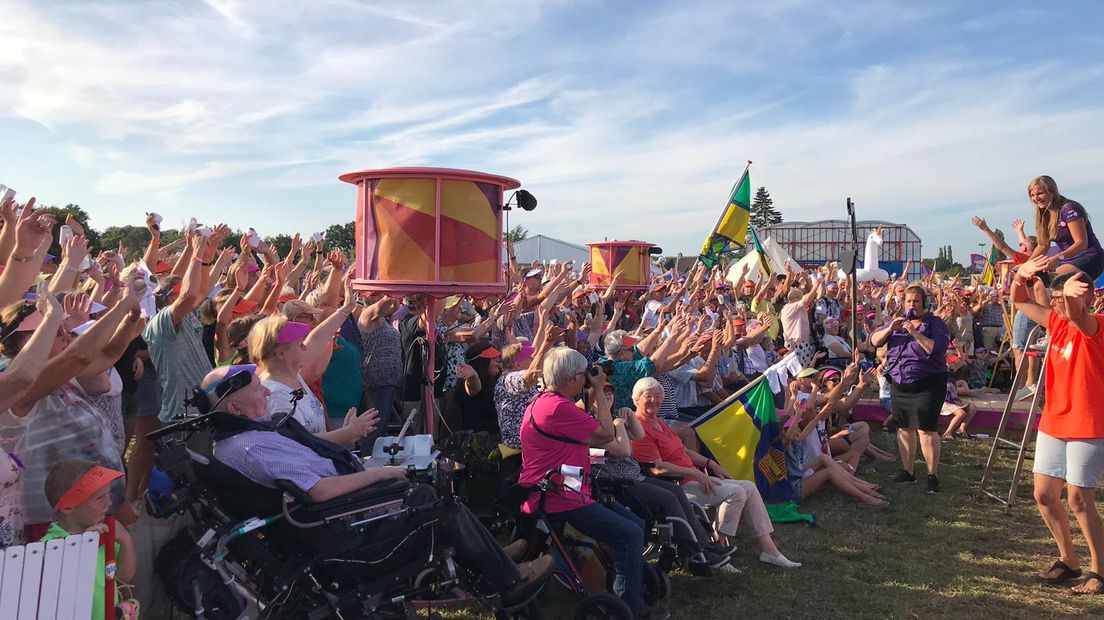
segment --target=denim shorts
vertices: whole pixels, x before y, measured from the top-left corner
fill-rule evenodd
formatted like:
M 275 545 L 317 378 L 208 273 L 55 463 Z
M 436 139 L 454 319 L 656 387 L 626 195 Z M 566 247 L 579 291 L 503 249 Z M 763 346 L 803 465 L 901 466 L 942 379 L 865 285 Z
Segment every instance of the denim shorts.
M 1030 333 L 1038 324 L 1027 316 L 1021 311 L 1017 311 L 1013 321 L 1013 349 L 1020 351 L 1025 350 L 1029 344 L 1034 344 L 1028 342 L 1028 337 Z
M 1083 488 L 1096 489 L 1104 476 L 1104 439 L 1074 440 L 1063 440 L 1052 437 L 1039 430 L 1036 442 L 1033 472 L 1065 480 L 1068 484 Z

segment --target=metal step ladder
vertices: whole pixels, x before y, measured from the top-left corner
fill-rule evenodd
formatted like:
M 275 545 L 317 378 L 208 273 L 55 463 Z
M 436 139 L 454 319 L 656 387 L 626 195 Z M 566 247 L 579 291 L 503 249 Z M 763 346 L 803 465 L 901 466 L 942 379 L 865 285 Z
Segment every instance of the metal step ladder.
M 1013 415 L 1012 408 L 1016 401 L 1014 389 L 1010 392 L 997 429 L 993 439 L 993 444 L 980 483 L 980 490 L 982 494 L 996 500 L 1004 505 L 1004 514 L 1010 515 L 1016 496 L 1025 460 L 1034 438 L 1035 428 L 1043 393 L 1042 385 L 1045 374 L 1047 356 L 1050 352 L 1048 347 L 1041 355 L 1029 348 L 1025 353 L 1025 358 L 1029 356 L 1042 359 L 1035 392 L 1032 396 L 1022 437 L 1018 442 L 1004 436 Z M 1017 455 L 1007 496 L 1002 496 L 987 490 L 1000 450 L 1015 450 Z M 1017 386 L 1026 372 L 1027 364 L 1022 362 L 1016 370 L 1012 386 Z M 1027 342 L 1034 342 L 1040 330 L 1044 330 L 1044 326 L 1037 326 L 1030 332 Z

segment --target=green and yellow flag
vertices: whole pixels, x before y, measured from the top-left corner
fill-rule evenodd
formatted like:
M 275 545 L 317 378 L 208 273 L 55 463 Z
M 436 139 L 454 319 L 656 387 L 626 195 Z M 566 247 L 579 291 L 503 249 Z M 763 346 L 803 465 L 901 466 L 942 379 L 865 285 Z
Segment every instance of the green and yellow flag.
M 757 253 L 759 265 L 763 273 L 765 279 L 773 275 L 773 271 L 771 267 L 769 258 L 763 250 L 761 243 L 753 227 L 749 227 L 750 232 L 754 246 L 755 252 Z
M 987 286 L 993 286 L 997 279 L 996 265 L 1002 255 L 996 248 L 991 246 L 991 249 L 986 262 L 982 277 L 982 283 Z
M 779 503 L 792 501 L 792 489 L 790 485 L 779 423 L 773 395 L 765 375 L 762 375 L 753 382 L 691 423 L 702 443 L 703 451 L 723 466 L 734 479 L 755 481 L 766 503 Z
M 708 268 L 712 268 L 723 254 L 744 246 L 750 217 L 751 194 L 749 174 L 750 160 L 743 173 L 733 188 L 724 210 L 713 230 L 707 238 L 700 252 L 699 258 Z

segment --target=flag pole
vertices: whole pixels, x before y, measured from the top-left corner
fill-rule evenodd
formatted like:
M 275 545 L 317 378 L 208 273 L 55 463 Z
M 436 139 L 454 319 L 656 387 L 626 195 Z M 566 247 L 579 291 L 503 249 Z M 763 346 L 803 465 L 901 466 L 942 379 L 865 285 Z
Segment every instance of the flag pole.
M 791 355 L 796 355 L 796 352 L 789 352 L 778 361 L 757 377 L 742 387 L 720 403 L 716 404 L 706 412 L 688 424 L 692 427 L 730 405 L 740 397 L 763 381 L 766 380 L 769 374 L 787 363 Z
M 724 208 L 717 221 L 703 244 L 703 248 L 708 247 L 709 243 L 719 227 L 728 209 L 728 206 L 732 201 L 733 196 L 740 183 L 747 174 L 751 164 L 753 163 L 752 160 L 748 160 L 743 172 L 734 184 L 730 190 L 729 195 Z M 699 254 L 699 259 L 701 258 Z

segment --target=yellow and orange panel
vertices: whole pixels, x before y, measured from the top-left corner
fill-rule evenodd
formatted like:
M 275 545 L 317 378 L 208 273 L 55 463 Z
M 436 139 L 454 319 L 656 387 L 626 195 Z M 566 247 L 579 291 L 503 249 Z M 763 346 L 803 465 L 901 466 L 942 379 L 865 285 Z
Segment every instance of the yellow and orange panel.
M 639 290 L 646 289 L 650 283 L 651 271 L 650 251 L 654 244 L 638 241 L 606 241 L 587 244 L 590 251 L 590 260 L 592 268 L 590 279 L 591 287 L 604 287 L 608 285 L 614 274 L 620 274 L 617 290 Z

